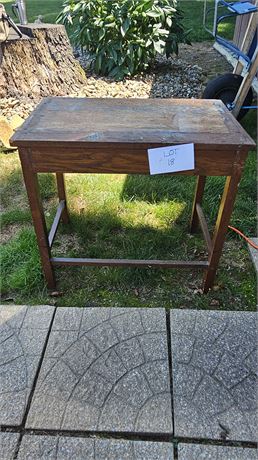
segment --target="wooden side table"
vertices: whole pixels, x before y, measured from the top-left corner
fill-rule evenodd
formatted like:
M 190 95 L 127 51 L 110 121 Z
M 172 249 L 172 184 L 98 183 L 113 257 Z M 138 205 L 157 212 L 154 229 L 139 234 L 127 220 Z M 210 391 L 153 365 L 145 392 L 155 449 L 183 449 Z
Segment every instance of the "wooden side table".
M 212 286 L 220 258 L 244 163 L 249 149 L 255 146 L 254 142 L 220 101 L 213 100 L 157 99 L 94 99 L 54 98 L 50 97 L 43 100 L 20 129 L 15 132 L 10 144 L 18 147 L 26 187 L 44 273 L 49 289 L 55 289 L 54 265 L 149 266 L 167 268 L 204 268 L 204 293 Z M 208 260 L 200 261 L 137 260 L 119 259 L 58 258 L 51 256 L 51 249 L 60 219 L 65 223 L 69 220 L 63 173 L 106 173 L 149 174 L 147 149 L 194 142 L 195 150 L 195 170 L 183 171 L 178 174 L 197 175 L 197 182 L 190 227 L 193 233 L 200 224 L 209 253 Z M 213 235 L 209 234 L 208 227 L 201 206 L 207 176 L 227 176 Z M 38 186 L 37 173 L 50 173 L 56 173 L 59 204 L 49 235 L 47 231 Z

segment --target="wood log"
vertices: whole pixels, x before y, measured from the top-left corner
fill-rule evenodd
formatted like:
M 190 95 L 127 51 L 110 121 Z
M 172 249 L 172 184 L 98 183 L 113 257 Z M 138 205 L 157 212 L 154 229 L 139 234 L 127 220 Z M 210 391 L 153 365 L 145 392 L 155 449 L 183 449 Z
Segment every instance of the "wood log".
M 64 26 L 53 24 L 31 24 L 19 27 L 27 37 L 25 38 L 11 37 L 5 42 L 0 44 L 0 97 L 15 96 L 13 97 L 27 96 L 32 98 L 53 95 L 58 95 L 62 96 L 70 94 L 81 88 L 86 81 L 86 77 L 84 72 L 79 63 L 75 58 Z

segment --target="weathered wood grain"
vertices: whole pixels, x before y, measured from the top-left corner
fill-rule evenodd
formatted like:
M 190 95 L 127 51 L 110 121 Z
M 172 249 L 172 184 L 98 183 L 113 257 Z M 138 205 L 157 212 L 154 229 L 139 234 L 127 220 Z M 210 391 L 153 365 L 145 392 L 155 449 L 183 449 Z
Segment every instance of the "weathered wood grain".
M 232 116 L 221 101 L 215 100 L 155 99 L 115 99 L 45 98 L 21 128 L 17 130 L 11 140 L 11 145 L 20 146 L 24 145 L 35 146 L 45 145 L 57 147 L 74 147 L 78 146 L 88 148 L 93 146 L 100 146 L 104 149 L 109 144 L 122 144 L 124 149 L 126 144 L 133 144 L 158 145 L 194 142 L 197 147 L 213 145 L 213 150 L 232 148 L 232 145 L 246 145 L 253 146 L 254 142 Z

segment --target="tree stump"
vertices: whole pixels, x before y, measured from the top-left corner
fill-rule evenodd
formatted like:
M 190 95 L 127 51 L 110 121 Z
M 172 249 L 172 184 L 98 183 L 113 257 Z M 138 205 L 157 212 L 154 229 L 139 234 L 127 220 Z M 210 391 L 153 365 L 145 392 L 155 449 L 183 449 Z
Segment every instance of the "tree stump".
M 26 96 L 34 98 L 51 95 L 67 95 L 81 88 L 86 81 L 86 77 L 84 72 L 75 58 L 64 26 L 53 24 L 30 24 L 19 28 L 29 37 L 23 38 L 12 37 L 0 45 L 0 97 L 7 97 L 11 96 L 15 97 Z

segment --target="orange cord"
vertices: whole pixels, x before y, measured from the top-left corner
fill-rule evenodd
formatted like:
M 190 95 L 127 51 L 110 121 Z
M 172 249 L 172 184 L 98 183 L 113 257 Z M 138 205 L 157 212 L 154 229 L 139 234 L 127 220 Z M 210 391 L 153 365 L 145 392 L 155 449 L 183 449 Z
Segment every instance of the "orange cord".
M 227 227 L 234 231 L 246 240 L 249 245 L 250 245 L 257 250 L 258 250 L 258 245 L 257 245 L 251 240 L 247 237 L 240 231 L 234 227 L 230 226 Z

